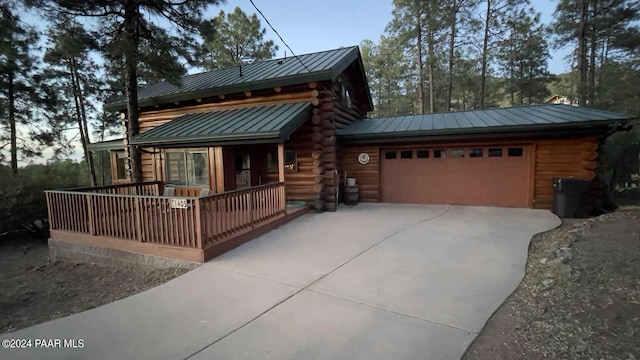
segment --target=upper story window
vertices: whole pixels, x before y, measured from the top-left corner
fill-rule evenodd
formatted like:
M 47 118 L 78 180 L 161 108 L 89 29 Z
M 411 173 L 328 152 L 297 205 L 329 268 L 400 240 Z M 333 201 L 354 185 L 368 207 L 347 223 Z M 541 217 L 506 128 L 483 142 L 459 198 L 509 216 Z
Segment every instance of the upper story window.
M 172 150 L 166 152 L 166 183 L 181 186 L 209 186 L 209 180 L 208 157 L 205 150 Z

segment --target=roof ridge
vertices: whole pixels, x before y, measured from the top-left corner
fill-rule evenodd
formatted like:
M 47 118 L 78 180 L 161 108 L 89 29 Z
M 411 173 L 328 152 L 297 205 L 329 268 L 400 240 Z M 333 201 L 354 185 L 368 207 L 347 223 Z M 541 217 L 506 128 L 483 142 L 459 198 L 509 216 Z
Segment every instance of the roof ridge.
M 274 58 L 259 60 L 254 62 L 225 67 L 217 69 L 208 70 L 196 73 L 183 75 L 181 78 L 198 75 L 210 73 L 223 70 L 236 68 L 240 66 L 247 66 L 266 63 L 293 58 L 312 55 L 322 53 L 327 53 L 341 50 L 346 49 L 350 49 L 357 48 L 359 45 L 354 45 L 350 46 L 318 51 L 285 57 Z M 166 80 L 162 81 L 165 82 Z

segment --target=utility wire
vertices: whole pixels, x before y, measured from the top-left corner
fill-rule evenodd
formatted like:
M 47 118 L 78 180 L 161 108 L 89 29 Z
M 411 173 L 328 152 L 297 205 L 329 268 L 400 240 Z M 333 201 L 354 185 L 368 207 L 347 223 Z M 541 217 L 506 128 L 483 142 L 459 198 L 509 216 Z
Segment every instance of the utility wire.
M 262 12 L 255 4 L 253 0 L 249 0 L 250 2 L 259 14 L 260 14 L 267 24 L 271 29 L 279 38 L 286 47 L 290 50 L 292 54 L 302 65 L 310 74 L 312 72 L 306 65 L 294 52 L 291 48 L 277 31 L 271 24 L 264 14 Z

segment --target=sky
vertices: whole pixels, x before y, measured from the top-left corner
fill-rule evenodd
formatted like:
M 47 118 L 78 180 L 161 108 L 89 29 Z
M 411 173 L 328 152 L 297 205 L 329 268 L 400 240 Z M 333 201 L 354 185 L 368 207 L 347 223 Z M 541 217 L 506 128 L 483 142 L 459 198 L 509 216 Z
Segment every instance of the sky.
M 297 55 L 307 53 L 332 49 L 346 46 L 359 45 L 365 38 L 377 42 L 392 18 L 393 5 L 391 0 L 324 0 L 320 2 L 313 2 L 306 0 L 253 0 L 257 7 L 261 10 L 268 20 Z M 249 0 L 227 0 L 227 4 L 211 9 L 207 15 L 213 17 L 221 10 L 231 12 L 237 5 L 247 14 L 257 13 Z M 546 24 L 550 23 L 558 0 L 531 0 L 532 4 L 537 11 L 541 13 L 541 21 Z M 570 71 L 564 59 L 567 53 L 566 49 L 561 51 L 550 49 L 552 58 L 549 64 L 549 71 L 556 74 Z M 258 14 L 263 26 L 267 29 L 266 39 L 274 40 L 279 47 L 276 57 L 283 57 L 285 51 L 290 55 L 289 51 Z

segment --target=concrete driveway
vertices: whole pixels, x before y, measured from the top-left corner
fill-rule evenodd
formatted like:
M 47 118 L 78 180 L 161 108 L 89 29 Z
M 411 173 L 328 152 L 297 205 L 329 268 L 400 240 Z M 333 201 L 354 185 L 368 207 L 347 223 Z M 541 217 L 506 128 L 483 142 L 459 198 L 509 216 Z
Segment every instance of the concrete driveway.
M 355 208 L 341 207 L 338 212 L 307 215 L 219 257 L 192 271 L 159 287 L 102 307 L 5 335 L 0 338 L 83 339 L 83 348 L 0 350 L 0 358 L 196 359 L 458 359 L 493 312 L 517 286 L 523 277 L 529 241 L 533 235 L 560 225 L 559 219 L 549 212 L 538 210 L 448 206 L 361 204 Z

